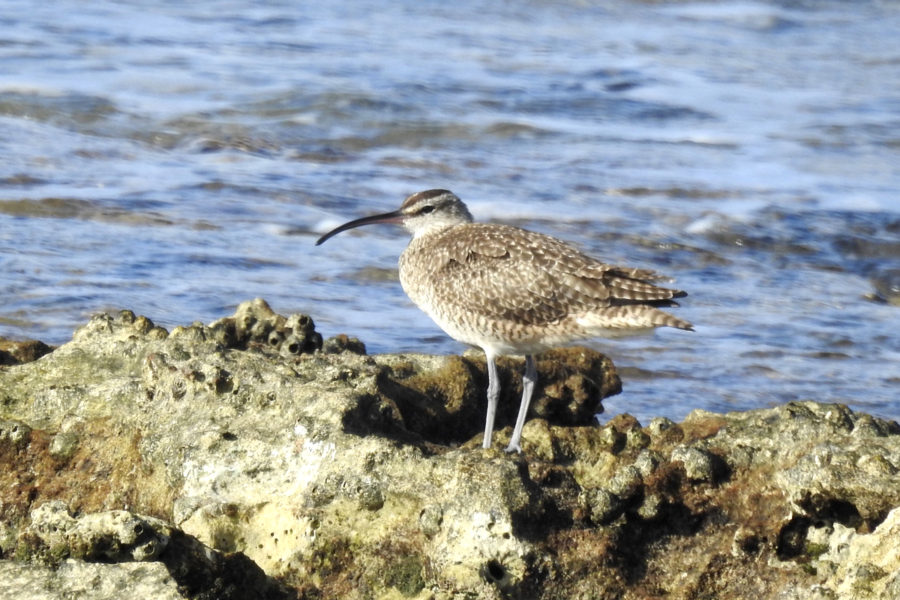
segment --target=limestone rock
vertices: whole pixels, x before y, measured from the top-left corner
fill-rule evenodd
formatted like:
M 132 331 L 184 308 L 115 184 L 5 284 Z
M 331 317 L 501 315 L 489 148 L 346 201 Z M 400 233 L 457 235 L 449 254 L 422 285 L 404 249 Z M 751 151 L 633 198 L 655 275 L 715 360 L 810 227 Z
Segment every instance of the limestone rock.
M 141 517 L 122 510 L 93 513 L 74 518 L 68 512 L 64 504 L 59 501 L 50 501 L 33 510 L 30 516 L 30 523 L 23 535 L 30 536 L 52 552 L 65 552 L 66 556 L 71 556 L 88 560 L 116 562 L 154 560 L 165 550 L 172 532 L 164 521 L 150 517 Z
M 124 597 L 160 600 L 183 600 L 184 597 L 162 563 L 133 563 L 113 564 L 91 563 L 73 559 L 67 559 L 57 566 L 48 566 L 36 563 L 0 560 L 0 597 L 21 600 L 66 600 L 79 599 L 102 600 L 120 600 Z
M 345 336 L 323 342 L 310 317 L 276 315 L 261 299 L 214 323 L 165 330 L 129 312 L 94 317 L 69 342 L 33 361 L 0 368 L 0 597 L 15 589 L 42 589 L 48 598 L 76 597 L 94 581 L 99 599 L 125 588 L 138 597 L 239 598 L 648 598 L 896 598 L 898 590 L 900 426 L 836 405 L 797 403 L 748 413 L 693 413 L 681 423 L 655 418 L 646 428 L 628 415 L 618 415 L 601 427 L 593 418 L 604 395 L 617 392 L 620 384 L 608 359 L 586 348 L 564 349 L 541 356 L 535 409 L 525 427 L 522 456 L 502 453 L 518 404 L 522 360 L 500 361 L 504 390 L 494 450 L 480 449 L 486 378 L 481 354 L 448 357 L 409 355 L 366 356 L 362 345 Z
M 879 526 L 870 534 L 860 534 L 835 522 L 825 543 L 827 550 L 812 561 L 814 565 L 828 574 L 827 587 L 834 590 L 836 597 L 863 600 L 871 598 L 900 598 L 900 549 L 896 541 L 900 538 L 900 509 L 893 509 Z

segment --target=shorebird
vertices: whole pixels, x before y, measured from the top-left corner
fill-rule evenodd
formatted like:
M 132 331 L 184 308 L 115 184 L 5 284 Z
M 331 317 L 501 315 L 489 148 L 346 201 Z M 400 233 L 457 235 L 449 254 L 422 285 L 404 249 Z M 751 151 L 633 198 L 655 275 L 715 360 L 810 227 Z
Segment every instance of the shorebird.
M 599 262 L 557 238 L 508 225 L 476 223 L 465 204 L 449 190 L 437 189 L 410 194 L 396 211 L 352 220 L 319 237 L 316 246 L 343 231 L 374 223 L 400 223 L 413 237 L 399 259 L 400 283 L 409 298 L 452 338 L 484 350 L 488 371 L 487 414 L 482 447 L 490 448 L 500 388 L 495 358 L 504 355 L 525 355 L 523 393 L 515 426 L 506 452 L 519 452 L 523 427 L 537 378 L 534 355 L 550 348 L 581 339 L 629 334 L 664 326 L 693 331 L 691 324 L 659 309 L 678 305 L 673 299 L 688 295 L 684 292 L 654 285 L 661 277 L 651 270 L 619 267 Z

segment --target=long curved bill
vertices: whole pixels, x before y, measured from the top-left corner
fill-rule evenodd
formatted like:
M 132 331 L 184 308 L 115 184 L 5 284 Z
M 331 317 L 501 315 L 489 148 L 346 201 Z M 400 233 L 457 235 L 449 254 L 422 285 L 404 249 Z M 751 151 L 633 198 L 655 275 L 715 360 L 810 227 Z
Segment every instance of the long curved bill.
M 344 231 L 365 225 L 379 223 L 401 223 L 404 215 L 399 211 L 392 212 L 360 218 L 343 224 L 323 235 L 316 241 L 315 245 L 320 245 L 332 237 Z

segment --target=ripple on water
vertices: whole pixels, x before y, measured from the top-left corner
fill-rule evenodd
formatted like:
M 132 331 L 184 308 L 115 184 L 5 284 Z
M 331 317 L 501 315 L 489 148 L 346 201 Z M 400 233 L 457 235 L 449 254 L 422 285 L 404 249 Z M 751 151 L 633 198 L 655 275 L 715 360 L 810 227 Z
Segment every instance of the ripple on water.
M 373 352 L 461 352 L 403 294 L 394 275 L 405 234 L 387 227 L 358 233 L 324 249 L 312 246 L 317 234 L 352 217 L 393 209 L 406 194 L 438 186 L 455 190 L 481 219 L 516 224 L 564 238 L 606 261 L 658 269 L 690 293 L 677 312 L 697 325 L 696 333 L 662 331 L 651 337 L 593 342 L 622 368 L 625 393 L 607 401 L 607 411 L 682 417 L 693 408 L 730 411 L 804 398 L 845 403 L 892 417 L 899 417 L 900 343 L 896 337 L 900 244 L 896 57 L 892 53 L 900 16 L 884 3 L 747 4 L 585 3 L 501 3 L 438 9 L 415 2 L 266 4 L 235 1 L 224 15 L 201 3 L 162 2 L 150 10 L 127 3 L 39 3 L 11 0 L 1 4 L 0 154 L 0 334 L 61 343 L 94 311 L 128 307 L 166 326 L 219 318 L 250 297 L 263 296 L 281 313 L 311 313 L 325 336 L 343 332 L 360 337 Z

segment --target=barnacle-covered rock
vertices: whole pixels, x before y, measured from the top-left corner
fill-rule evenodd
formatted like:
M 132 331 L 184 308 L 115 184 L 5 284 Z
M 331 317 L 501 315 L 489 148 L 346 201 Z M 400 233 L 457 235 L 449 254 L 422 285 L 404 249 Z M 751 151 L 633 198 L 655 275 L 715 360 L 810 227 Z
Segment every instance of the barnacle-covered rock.
M 234 315 L 214 322 L 209 326 L 212 337 L 228 348 L 246 349 L 251 348 L 268 348 L 288 356 L 312 353 L 322 348 L 323 342 L 322 336 L 316 330 L 312 319 L 309 315 L 297 314 L 285 317 L 274 312 L 265 300 L 258 298 L 240 304 Z

